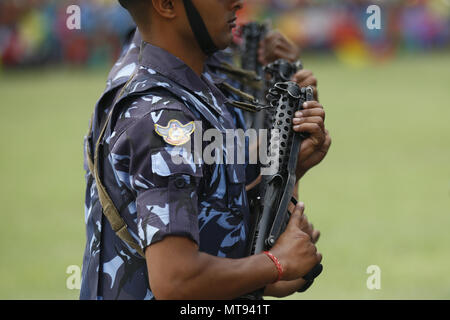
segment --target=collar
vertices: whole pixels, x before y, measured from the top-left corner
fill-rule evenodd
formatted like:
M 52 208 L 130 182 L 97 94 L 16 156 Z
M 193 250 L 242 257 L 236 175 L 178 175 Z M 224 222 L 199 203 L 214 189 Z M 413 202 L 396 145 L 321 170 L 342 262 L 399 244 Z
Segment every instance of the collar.
M 223 109 L 224 105 L 230 102 L 225 96 L 213 83 L 215 79 L 206 74 L 204 74 L 200 77 L 187 65 L 180 59 L 171 53 L 161 48 L 148 43 L 144 41 L 142 41 L 139 58 L 139 63 L 140 65 L 151 69 L 179 84 L 193 93 L 206 99 L 209 104 Z

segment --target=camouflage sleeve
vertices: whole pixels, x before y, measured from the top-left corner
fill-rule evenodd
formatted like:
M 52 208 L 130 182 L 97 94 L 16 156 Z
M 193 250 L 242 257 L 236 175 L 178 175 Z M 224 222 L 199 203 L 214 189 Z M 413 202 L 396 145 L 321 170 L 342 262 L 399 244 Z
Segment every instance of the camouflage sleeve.
M 152 108 L 152 112 L 146 114 L 138 119 L 131 125 L 118 137 L 111 150 L 111 156 L 118 160 L 113 162 L 114 170 L 119 176 L 124 170 L 129 181 L 127 186 L 136 196 L 137 219 L 136 219 L 138 234 L 141 246 L 145 248 L 167 236 L 172 235 L 188 237 L 198 244 L 199 240 L 198 219 L 198 201 L 197 193 L 202 175 L 202 167 L 199 162 L 194 160 L 193 133 L 195 129 L 194 118 L 181 103 L 174 102 L 159 108 Z M 138 112 L 139 106 L 133 111 L 131 107 L 129 112 Z M 126 159 L 125 163 L 120 159 Z

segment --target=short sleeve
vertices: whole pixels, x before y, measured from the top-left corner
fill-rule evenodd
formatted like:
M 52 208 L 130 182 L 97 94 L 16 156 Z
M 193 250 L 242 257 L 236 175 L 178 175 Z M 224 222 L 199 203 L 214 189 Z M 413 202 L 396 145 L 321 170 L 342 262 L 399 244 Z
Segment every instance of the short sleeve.
M 135 121 L 118 137 L 111 149 L 111 154 L 114 170 L 119 179 L 121 175 L 128 177 L 127 186 L 136 197 L 137 220 L 136 218 L 138 234 L 141 246 L 144 249 L 170 235 L 187 237 L 199 244 L 198 215 L 198 190 L 202 176 L 202 167 L 200 162 L 194 154 L 194 141 L 195 121 L 193 117 L 181 103 L 173 103 L 163 109 L 158 109 L 146 114 Z M 167 132 L 175 122 L 174 131 Z M 180 145 L 173 145 L 177 142 L 186 142 Z

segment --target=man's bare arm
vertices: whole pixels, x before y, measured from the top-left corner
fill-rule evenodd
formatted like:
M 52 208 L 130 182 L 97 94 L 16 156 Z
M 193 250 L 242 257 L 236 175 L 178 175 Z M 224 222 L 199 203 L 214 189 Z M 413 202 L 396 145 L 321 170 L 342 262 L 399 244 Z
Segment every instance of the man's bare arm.
M 217 257 L 200 252 L 195 242 L 185 237 L 169 236 L 147 248 L 146 255 L 150 285 L 153 293 L 157 299 L 233 299 L 263 287 L 274 282 L 278 276 L 277 268 L 271 259 L 264 254 L 259 254 L 239 259 L 233 259 Z M 270 252 L 278 258 L 283 268 L 283 276 L 281 280 L 289 281 L 301 278 L 311 270 L 322 258 L 308 235 L 301 230 L 303 210 L 303 205 L 298 205 L 292 215 L 287 228 Z
M 278 275 L 277 270 L 271 260 L 263 254 L 256 255 L 241 259 L 232 259 L 215 257 L 198 251 L 197 245 L 191 239 L 180 237 L 168 237 L 162 241 L 151 246 L 146 251 L 146 257 L 148 262 L 149 278 L 152 291 L 157 299 L 233 299 L 263 287 L 275 281 Z

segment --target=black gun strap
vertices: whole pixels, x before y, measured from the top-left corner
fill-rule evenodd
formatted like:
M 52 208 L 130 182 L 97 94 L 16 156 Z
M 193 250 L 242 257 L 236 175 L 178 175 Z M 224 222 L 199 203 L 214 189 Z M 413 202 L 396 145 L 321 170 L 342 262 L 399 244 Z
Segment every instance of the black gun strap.
M 198 43 L 205 55 L 210 56 L 219 50 L 213 41 L 203 20 L 203 19 L 191 0 L 183 0 L 186 12 L 190 25 Z
M 217 85 L 221 86 L 220 87 L 234 94 L 247 101 L 249 101 L 253 103 L 258 103 L 258 101 L 255 97 L 232 86 L 228 83 L 227 82 L 223 82 Z

